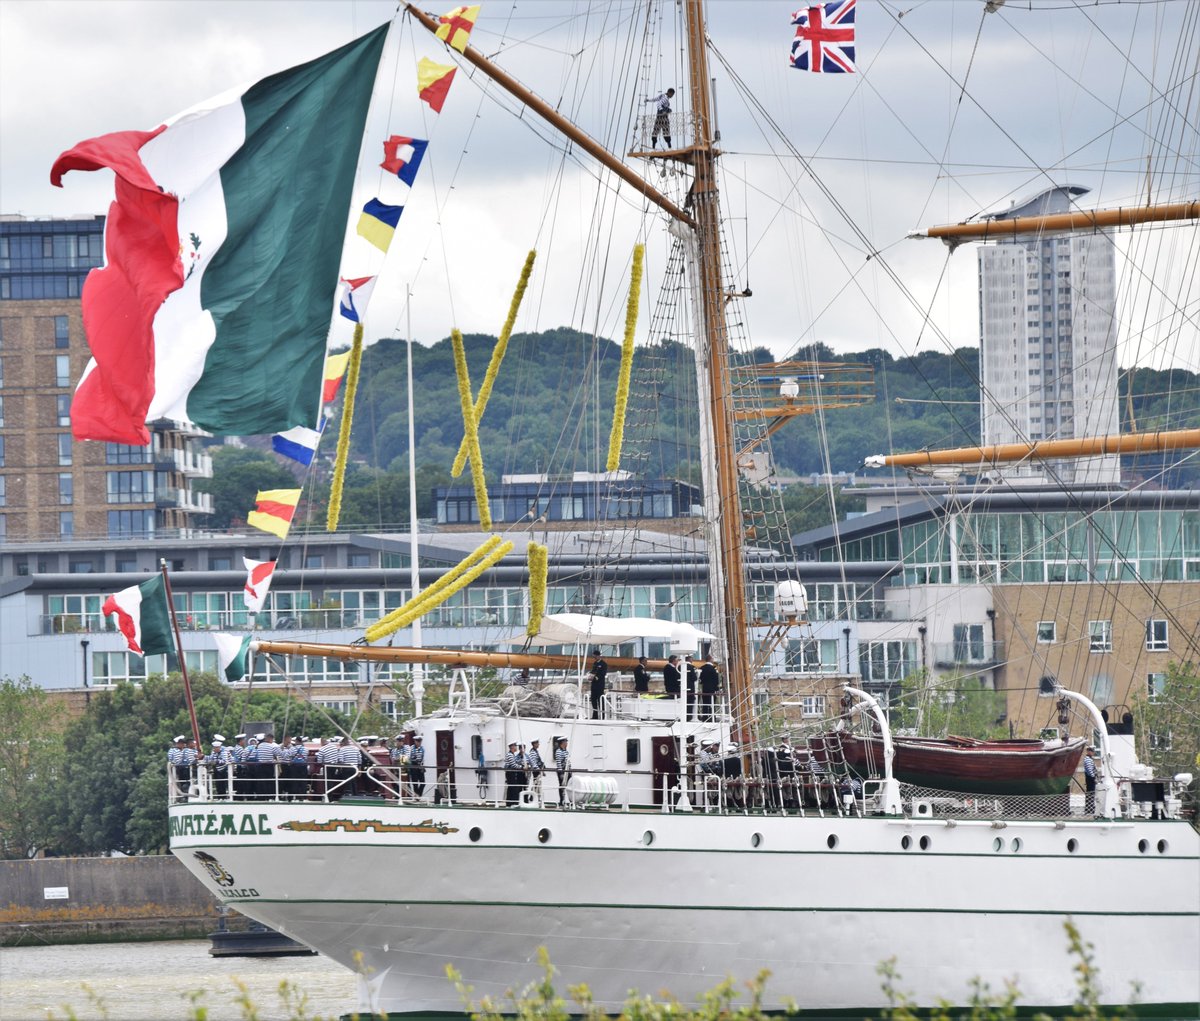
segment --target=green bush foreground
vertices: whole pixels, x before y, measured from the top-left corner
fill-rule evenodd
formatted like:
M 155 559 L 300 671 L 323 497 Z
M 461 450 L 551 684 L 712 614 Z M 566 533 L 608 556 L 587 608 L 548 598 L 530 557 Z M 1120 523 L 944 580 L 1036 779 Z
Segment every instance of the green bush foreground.
M 559 994 L 553 982 L 557 973 L 544 946 L 537 951 L 542 977 L 518 990 L 510 990 L 497 1000 L 485 997 L 476 1003 L 471 989 L 452 965 L 446 965 L 446 975 L 456 987 L 470 1021 L 501 1021 L 510 1017 L 525 1021 L 566 1021 L 572 1017 L 591 1021 L 763 1021 L 782 1012 L 765 1012 L 762 1003 L 770 972 L 764 969 L 741 989 L 731 977 L 705 994 L 699 1006 L 684 1006 L 665 990 L 653 997 L 632 991 L 617 1015 L 611 1015 L 595 1003 L 586 984 L 569 986 L 565 997 Z M 979 979 L 973 979 L 971 1000 L 962 1007 L 943 1002 L 932 1010 L 915 1006 L 900 988 L 901 978 L 894 956 L 876 967 L 889 1005 L 878 1015 L 886 1021 L 1003 1021 L 1018 1017 L 1019 989 L 1015 978 L 1007 981 L 1003 992 L 995 992 Z M 1086 1021 L 1114 1021 L 1136 1017 L 1132 1008 L 1103 1008 L 1099 1002 L 1099 974 L 1094 961 L 1093 945 L 1085 941 L 1071 920 L 1064 923 L 1077 991 L 1074 1004 L 1059 1016 Z M 309 1013 L 308 996 L 293 983 L 285 980 L 278 988 L 279 1005 L 289 1021 L 338 1021 Z M 239 979 L 232 980 L 240 992 L 236 1000 L 242 1021 L 259 1021 L 264 1016 Z M 191 1005 L 187 1021 L 210 1021 L 209 1008 L 204 1005 L 204 991 L 188 993 Z M 110 1018 L 106 1005 L 85 984 L 83 988 L 91 1006 L 104 1019 Z M 387 1018 L 384 1014 L 361 1015 L 356 1013 L 347 1016 L 353 1021 Z M 782 1014 L 801 1015 L 800 1008 L 791 1001 Z M 79 1021 L 72 1007 L 64 1007 L 66 1021 Z M 1032 1021 L 1057 1021 L 1050 1014 L 1035 1014 Z M 52 1011 L 47 1014 L 52 1021 L 59 1017 Z

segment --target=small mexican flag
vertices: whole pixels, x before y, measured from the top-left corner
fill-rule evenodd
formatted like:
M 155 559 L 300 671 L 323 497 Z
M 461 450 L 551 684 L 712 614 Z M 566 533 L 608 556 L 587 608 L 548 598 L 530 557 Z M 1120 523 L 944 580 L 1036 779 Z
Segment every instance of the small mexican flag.
M 375 77 L 388 28 L 386 24 L 328 54 L 203 103 L 148 131 L 122 131 L 85 140 L 57 157 L 50 182 L 58 186 L 67 171 L 109 168 L 115 172 L 115 197 L 105 226 L 105 266 L 90 271 L 82 292 L 84 328 L 93 357 L 78 386 L 70 413 L 75 438 L 144 445 L 150 441 L 146 423 L 162 417 L 192 422 L 215 434 L 269 434 L 316 423 L 326 346 L 361 143 Z
M 240 636 L 217 632 L 212 635 L 217 646 L 218 668 L 226 680 L 231 682 L 243 679 L 248 671 L 248 658 L 251 639 L 251 635 Z
M 172 635 L 164 582 L 160 574 L 141 584 L 124 589 L 108 597 L 101 608 L 105 615 L 116 615 L 118 628 L 125 637 L 129 650 L 140 656 L 163 655 L 173 656 L 175 651 Z

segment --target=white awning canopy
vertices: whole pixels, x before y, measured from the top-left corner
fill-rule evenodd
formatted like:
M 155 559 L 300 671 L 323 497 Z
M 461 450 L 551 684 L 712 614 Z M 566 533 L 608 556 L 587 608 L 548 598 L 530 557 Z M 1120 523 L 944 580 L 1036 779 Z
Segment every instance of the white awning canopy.
M 710 640 L 715 637 L 686 623 L 678 623 L 643 617 L 612 618 L 596 614 L 561 613 L 544 615 L 537 635 L 528 641 L 534 647 L 582 645 L 611 646 L 642 639 L 666 642 L 678 647 L 695 648 L 700 640 Z M 524 644 L 527 638 L 522 634 L 509 638 L 509 644 Z

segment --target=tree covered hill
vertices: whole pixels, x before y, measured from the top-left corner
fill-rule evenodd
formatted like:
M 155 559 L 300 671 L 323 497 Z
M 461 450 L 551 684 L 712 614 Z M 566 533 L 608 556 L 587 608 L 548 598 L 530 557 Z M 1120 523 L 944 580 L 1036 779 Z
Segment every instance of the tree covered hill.
M 511 472 L 594 470 L 606 451 L 620 357 L 619 344 L 564 328 L 514 336 L 480 427 L 480 439 L 489 475 Z M 813 356 L 821 361 L 866 362 L 875 366 L 875 401 L 870 405 L 829 411 L 823 423 L 804 416 L 788 424 L 774 436 L 775 457 L 781 470 L 803 474 L 826 471 L 821 432 L 827 435 L 831 471 L 856 471 L 867 454 L 978 441 L 978 351 L 966 347 L 950 355 L 927 351 L 912 359 L 897 360 L 880 349 L 838 356 L 823 348 Z M 407 471 L 406 352 L 402 340 L 382 340 L 366 349 L 351 446 L 353 456 L 379 468 Z M 640 346 L 635 354 L 630 416 L 638 413 L 638 397 L 653 399 L 654 421 L 649 438 L 653 461 L 665 475 L 681 475 L 680 464 L 695 454 L 681 450 L 680 429 L 694 429 L 696 399 L 691 354 L 680 345 L 668 344 L 656 354 Z M 450 464 L 463 432 L 450 342 L 447 338 L 430 347 L 414 347 L 415 428 L 419 463 Z M 473 388 L 478 391 L 496 339 L 487 335 L 464 337 Z M 770 352 L 758 348 L 749 356 L 757 361 L 771 361 Z
M 620 345 L 612 341 L 563 328 L 513 336 L 478 431 L 487 475 L 494 483 L 504 474 L 597 470 L 605 462 L 620 360 Z M 783 475 L 858 471 L 870 454 L 979 443 L 979 352 L 974 347 L 898 358 L 880 349 L 837 355 L 820 344 L 805 355 L 815 361 L 869 364 L 874 369 L 874 399 L 866 404 L 793 419 L 771 437 L 777 470 Z M 396 525 L 408 519 L 407 344 L 399 339 L 382 339 L 365 349 L 351 441 L 351 463 L 343 504 L 342 525 Z M 698 480 L 696 441 L 700 426 L 692 353 L 679 343 L 636 348 L 622 463 L 650 475 Z M 418 515 L 432 514 L 431 487 L 444 483 L 464 432 L 451 343 L 448 337 L 431 346 L 413 345 Z M 1184 370 L 1137 369 L 1119 375 L 1122 429 L 1184 428 L 1200 422 L 1200 376 Z M 218 450 L 214 478 L 206 482 L 218 509 L 211 522 L 218 529 L 239 522 L 253 505 L 254 489 L 283 484 L 299 467 L 261 450 L 238 451 Z M 1200 459 L 1179 460 L 1171 455 L 1125 462 L 1129 473 L 1164 488 L 1200 484 Z M 305 496 L 308 519 L 322 517 L 340 420 L 340 401 Z M 496 338 L 469 334 L 464 340 L 473 392 L 479 392 Z M 772 354 L 760 347 L 734 361 L 769 362 Z M 818 500 L 804 521 L 827 517 Z M 459 480 L 469 484 L 469 468 Z

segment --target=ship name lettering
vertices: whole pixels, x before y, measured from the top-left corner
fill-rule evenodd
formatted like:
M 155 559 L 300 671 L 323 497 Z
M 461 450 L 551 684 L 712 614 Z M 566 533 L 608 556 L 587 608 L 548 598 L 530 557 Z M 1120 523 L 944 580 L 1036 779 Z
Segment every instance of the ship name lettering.
M 225 899 L 248 898 L 254 898 L 259 896 L 259 892 L 253 888 L 245 888 L 243 889 L 231 890 L 225 891 L 222 895 Z

